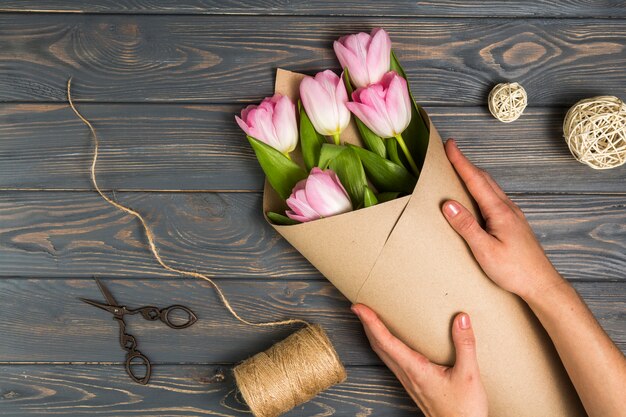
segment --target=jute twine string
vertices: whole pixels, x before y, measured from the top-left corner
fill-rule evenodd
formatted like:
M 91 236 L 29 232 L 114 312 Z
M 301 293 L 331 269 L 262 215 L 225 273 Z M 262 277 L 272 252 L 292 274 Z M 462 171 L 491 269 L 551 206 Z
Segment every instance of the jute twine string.
M 502 122 L 507 123 L 517 120 L 522 114 L 527 105 L 527 95 L 525 90 L 519 83 L 502 83 L 496 85 L 491 91 L 488 98 L 488 106 L 491 113 L 495 118 Z
M 571 153 L 579 161 L 597 170 L 613 168 L 626 163 L 626 104 L 618 98 L 613 96 L 598 96 L 579 101 L 569 110 L 564 119 L 563 128 L 564 137 Z
M 322 328 L 315 324 L 302 329 L 268 349 L 246 360 L 233 370 L 240 392 L 256 417 L 276 417 L 311 399 L 327 388 L 346 379 L 346 373 L 330 341 Z
M 69 105 L 78 118 L 89 128 L 94 140 L 94 149 L 90 172 L 91 181 L 98 194 L 108 203 L 121 211 L 136 217 L 140 222 L 146 234 L 150 251 L 161 267 L 172 272 L 206 281 L 214 288 L 224 306 L 235 319 L 247 325 L 258 327 L 272 327 L 304 323 L 304 327 L 270 348 L 244 361 L 233 370 L 240 391 L 253 414 L 258 417 L 275 417 L 312 398 L 322 391 L 346 379 L 345 370 L 326 334 L 321 327 L 300 319 L 293 319 L 265 322 L 251 322 L 243 318 L 235 311 L 219 286 L 207 275 L 170 266 L 163 260 L 156 245 L 154 234 L 141 214 L 113 200 L 102 191 L 97 182 L 96 169 L 99 151 L 99 139 L 94 127 L 76 108 L 71 97 L 71 77 L 67 83 L 67 94 Z

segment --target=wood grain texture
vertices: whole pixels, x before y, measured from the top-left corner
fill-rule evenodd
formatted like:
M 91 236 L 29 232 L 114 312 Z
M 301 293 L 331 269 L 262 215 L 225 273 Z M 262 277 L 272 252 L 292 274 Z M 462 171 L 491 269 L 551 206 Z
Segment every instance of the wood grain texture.
M 473 1 L 447 0 L 421 1 L 409 0 L 379 0 L 374 2 L 323 0 L 299 1 L 270 0 L 102 0 L 85 2 L 80 0 L 5 0 L 0 7 L 0 11 L 21 12 L 65 13 L 170 14 L 252 14 L 277 15 L 380 16 L 388 17 L 425 16 L 465 17 L 470 16 L 493 17 L 499 16 L 526 17 L 622 17 L 626 16 L 626 10 L 620 0 L 562 0 L 558 2 L 550 0 L 511 1 L 499 0 Z
M 95 274 L 113 277 L 172 277 L 157 265 L 147 250 L 145 237 L 136 220 L 110 206 L 93 192 L 2 192 L 0 196 L 0 276 L 53 277 L 89 277 Z M 226 278 L 264 277 L 299 279 L 322 278 L 319 273 L 264 222 L 261 213 L 261 193 L 134 193 L 115 193 L 117 200 L 139 211 L 153 227 L 162 256 L 172 265 Z M 524 210 L 553 262 L 571 280 L 624 280 L 626 268 L 626 195 L 518 195 L 513 198 Z
M 247 417 L 251 416 L 234 390 L 235 386 L 229 366 L 156 366 L 150 384 L 146 386 L 136 384 L 127 377 L 121 366 L 34 366 L 0 366 L 0 405 L 3 415 L 14 417 L 58 415 L 76 417 L 90 416 L 115 417 L 126 415 L 145 417 L 184 416 Z M 413 417 L 422 415 L 391 373 L 385 367 L 359 367 L 348 369 L 348 380 L 322 393 L 311 401 L 284 415 L 288 417 L 339 416 Z
M 241 108 L 237 105 L 213 105 L 81 104 L 81 110 L 95 125 L 101 141 L 101 154 L 98 167 L 100 184 L 107 189 L 128 190 L 149 190 L 262 191 L 263 174 L 243 134 L 234 121 L 234 116 Z M 575 161 L 562 138 L 562 125 L 565 109 L 530 108 L 517 123 L 504 124 L 497 121 L 482 107 L 463 108 L 433 107 L 427 110 L 443 138 L 455 137 L 462 148 L 476 164 L 489 171 L 507 192 L 581 192 L 626 193 L 626 168 L 595 171 Z M 91 189 L 88 171 L 91 162 L 93 141 L 88 130 L 65 104 L 5 104 L 0 106 L 0 189 Z
M 281 67 L 307 72 L 338 67 L 331 46 L 333 40 L 344 34 L 380 26 L 389 30 L 397 52 L 406 69 L 418 101 L 425 105 L 484 105 L 489 89 L 502 80 L 515 80 L 525 86 L 533 106 L 552 105 L 569 106 L 583 97 L 605 93 L 623 95 L 626 78 L 626 20 L 546 19 L 513 20 L 467 19 L 427 19 L 312 17 L 291 18 L 279 16 L 199 16 L 0 14 L 0 101 L 65 101 L 65 82 L 71 74 L 75 77 L 75 96 L 77 100 L 116 102 L 154 102 L 177 101 L 222 103 L 258 101 L 272 92 L 275 67 Z
M 49 279 L 0 279 L 0 318 L 0 334 L 4 335 L 0 348 L 0 362 L 46 362 L 121 363 L 124 357 L 117 340 L 117 325 L 109 314 L 79 301 L 78 297 L 103 300 L 93 280 Z M 251 328 L 234 320 L 222 306 L 210 285 L 201 281 L 185 279 L 164 279 L 110 280 L 106 282 L 119 303 L 132 307 L 151 305 L 162 307 L 174 304 L 185 304 L 198 315 L 199 321 L 189 328 L 177 331 L 168 328 L 160 322 L 148 322 L 139 317 L 129 317 L 127 330 L 137 338 L 141 350 L 155 363 L 196 363 L 213 364 L 234 363 L 265 349 L 294 332 L 295 326 L 270 329 Z M 349 366 L 382 365 L 369 346 L 359 322 L 349 309 L 350 304 L 328 281 L 218 280 L 219 284 L 240 314 L 255 322 L 297 317 L 320 324 L 326 329 L 343 362 Z M 574 284 L 608 334 L 622 350 L 626 352 L 626 282 L 579 282 Z

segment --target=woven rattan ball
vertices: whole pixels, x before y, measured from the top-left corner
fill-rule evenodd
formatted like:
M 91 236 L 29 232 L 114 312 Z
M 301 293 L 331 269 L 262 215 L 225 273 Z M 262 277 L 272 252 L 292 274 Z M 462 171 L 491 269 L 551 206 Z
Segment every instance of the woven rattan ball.
M 573 156 L 579 161 L 595 169 L 607 169 L 619 166 L 626 162 L 626 104 L 618 98 L 613 96 L 598 96 L 579 101 L 570 109 L 566 115 L 563 126 L 564 137 Z
M 491 91 L 489 95 L 488 102 L 489 109 L 492 115 L 501 122 L 508 123 L 517 120 L 522 114 L 527 105 L 527 95 L 525 90 L 519 83 L 502 83 L 496 85 Z

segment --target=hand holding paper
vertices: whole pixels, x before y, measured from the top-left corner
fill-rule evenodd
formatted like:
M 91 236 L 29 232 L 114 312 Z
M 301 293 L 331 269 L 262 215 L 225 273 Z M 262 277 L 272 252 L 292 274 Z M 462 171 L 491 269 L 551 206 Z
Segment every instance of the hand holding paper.
M 443 212 L 453 228 L 463 237 L 490 278 L 499 285 L 523 297 L 548 331 L 590 417 L 619 415 L 624 411 L 622 395 L 626 388 L 626 360 L 597 322 L 583 301 L 551 265 L 520 209 L 515 205 L 488 174 L 472 165 L 457 147 L 454 140 L 448 140 L 445 146 L 446 154 L 476 200 L 487 225 L 484 230 L 472 214 L 457 201 L 448 201 L 443 204 Z M 451 327 L 456 354 L 454 368 L 437 366 L 392 335 L 373 310 L 359 303 L 352 308 L 362 321 L 367 335 L 374 350 L 394 373 L 414 400 L 429 417 L 461 416 L 487 416 L 487 403 L 476 357 L 476 343 L 468 315 L 458 314 Z M 594 349 L 579 349 L 583 345 Z
M 488 417 L 487 394 L 480 378 L 480 373 L 476 353 L 476 341 L 469 316 L 463 312 L 457 315 L 452 326 L 452 337 L 456 352 L 456 359 L 454 367 L 447 367 L 434 364 L 426 357 L 410 348 L 390 333 L 386 327 L 373 311 L 364 305 L 359 304 L 352 306 L 352 311 L 359 317 L 363 324 L 367 336 L 373 349 L 397 377 L 414 401 L 428 417 Z
M 450 138 L 445 146 L 448 158 L 476 201 L 486 223 L 484 230 L 471 213 L 457 201 L 447 201 L 443 206 L 443 211 L 451 225 L 466 241 L 479 264 L 488 276 L 497 284 L 504 289 L 525 298 L 534 293 L 542 291 L 563 281 L 546 256 L 521 210 L 512 202 L 490 175 L 471 164 L 458 148 L 454 140 Z
M 626 359 L 597 322 L 591 312 L 573 288 L 561 276 L 551 264 L 520 209 L 515 205 L 488 174 L 472 165 L 458 148 L 453 140 L 448 140 L 445 146 L 448 158 L 477 202 L 486 223 L 484 230 L 469 211 L 456 201 L 447 201 L 443 206 L 443 211 L 451 225 L 467 242 L 480 265 L 490 278 L 501 287 L 522 297 L 529 305 L 549 334 L 589 416 L 609 416 L 625 414 L 624 397 L 626 390 Z

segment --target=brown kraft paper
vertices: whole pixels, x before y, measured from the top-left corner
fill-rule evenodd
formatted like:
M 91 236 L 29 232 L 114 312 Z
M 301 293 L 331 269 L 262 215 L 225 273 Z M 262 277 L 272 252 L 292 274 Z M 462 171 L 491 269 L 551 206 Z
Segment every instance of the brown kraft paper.
M 458 200 L 478 217 L 475 204 L 445 155 L 441 139 L 424 110 L 422 116 L 429 126 L 430 134 L 426 157 L 417 185 L 411 195 L 371 207 L 298 225 L 273 227 L 304 256 L 353 303 L 362 303 L 372 308 L 397 337 L 436 363 L 452 366 L 454 360 L 454 350 L 450 334 L 452 319 L 459 311 L 467 312 L 471 317 L 477 340 L 477 351 L 482 379 L 488 394 L 490 417 L 573 417 L 586 415 L 550 339 L 531 311 L 520 298 L 498 287 L 485 275 L 462 238 L 452 229 L 441 213 L 441 204 L 448 199 Z M 278 69 L 275 90 L 297 102 L 299 83 L 304 75 Z M 266 182 L 263 203 L 264 212 L 284 210 L 285 204 Z M 355 126 L 353 122 L 342 134 L 342 141 L 362 145 Z

